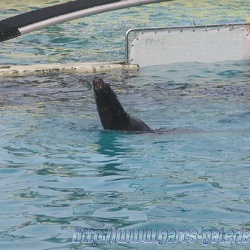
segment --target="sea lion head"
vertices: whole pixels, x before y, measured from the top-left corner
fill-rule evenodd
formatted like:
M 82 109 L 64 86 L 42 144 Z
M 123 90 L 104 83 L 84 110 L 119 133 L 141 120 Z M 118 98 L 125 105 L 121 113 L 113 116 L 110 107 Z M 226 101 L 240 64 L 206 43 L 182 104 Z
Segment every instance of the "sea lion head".
M 104 82 L 102 78 L 98 77 L 94 77 L 93 80 L 93 86 L 95 97 L 97 108 L 100 118 L 102 124 L 105 130 L 106 129 L 120 130 L 121 124 L 126 124 L 127 120 L 128 122 L 129 117 L 125 111 L 117 98 L 116 94 L 114 92 L 111 88 L 109 84 Z

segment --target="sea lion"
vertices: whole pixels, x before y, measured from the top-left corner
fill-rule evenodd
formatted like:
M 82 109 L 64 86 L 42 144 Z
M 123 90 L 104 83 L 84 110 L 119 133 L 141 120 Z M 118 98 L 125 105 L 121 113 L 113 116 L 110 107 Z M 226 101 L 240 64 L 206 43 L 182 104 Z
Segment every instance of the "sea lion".
M 143 122 L 138 119 L 131 116 L 126 112 L 117 98 L 116 94 L 114 92 L 111 88 L 109 84 L 104 82 L 102 78 L 98 77 L 93 77 L 93 86 L 97 108 L 103 128 L 108 130 L 127 131 L 150 132 L 154 131 Z

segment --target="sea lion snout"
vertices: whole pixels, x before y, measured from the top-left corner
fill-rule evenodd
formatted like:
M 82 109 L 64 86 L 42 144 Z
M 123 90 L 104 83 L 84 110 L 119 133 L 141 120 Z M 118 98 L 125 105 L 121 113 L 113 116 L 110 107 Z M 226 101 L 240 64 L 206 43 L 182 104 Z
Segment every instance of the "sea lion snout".
M 105 87 L 105 83 L 104 82 L 101 78 L 97 77 L 93 78 L 93 84 L 94 90 L 98 90 L 96 91 L 103 89 Z

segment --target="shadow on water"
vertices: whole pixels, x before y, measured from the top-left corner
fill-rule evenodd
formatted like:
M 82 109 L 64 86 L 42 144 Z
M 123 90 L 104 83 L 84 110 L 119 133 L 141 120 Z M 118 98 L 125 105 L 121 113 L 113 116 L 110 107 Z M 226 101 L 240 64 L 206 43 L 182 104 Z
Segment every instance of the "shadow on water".
M 103 130 L 98 133 L 98 139 L 96 143 L 97 145 L 97 153 L 98 153 L 105 157 L 105 160 L 102 165 L 99 166 L 99 170 L 101 175 L 103 176 L 112 175 L 119 175 L 121 171 L 128 171 L 119 167 L 122 165 L 122 158 L 126 155 L 130 153 L 132 149 L 128 147 L 126 143 L 123 143 L 124 139 L 126 142 L 126 135 L 122 133 L 110 131 L 107 131 Z
M 97 150 L 98 153 L 111 157 L 119 156 L 120 155 L 124 152 L 124 148 L 121 149 L 122 144 L 121 144 L 119 139 L 123 136 L 121 133 L 117 132 L 108 131 L 102 130 L 104 131 L 100 131 L 98 135 L 98 139 L 97 143 L 99 146 Z

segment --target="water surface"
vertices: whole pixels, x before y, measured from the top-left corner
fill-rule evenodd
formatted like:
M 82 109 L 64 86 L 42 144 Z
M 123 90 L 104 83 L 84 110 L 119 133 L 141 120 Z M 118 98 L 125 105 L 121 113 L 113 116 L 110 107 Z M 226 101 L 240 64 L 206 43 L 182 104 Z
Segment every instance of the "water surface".
M 143 68 L 138 72 L 119 72 L 109 75 L 102 75 L 106 82 L 110 82 L 125 109 L 161 133 L 130 134 L 103 130 L 96 110 L 91 83 L 92 75 L 55 75 L 0 78 L 0 190 L 1 249 L 93 249 L 91 244 L 72 243 L 75 227 L 91 228 L 105 232 L 110 229 L 136 229 L 177 230 L 229 230 L 249 230 L 249 215 L 250 119 L 249 101 L 250 97 L 249 62 L 241 61 L 212 64 L 189 63 Z M 143 14 L 138 18 L 138 8 L 119 11 L 66 23 L 1 44 L 1 64 L 40 63 L 78 61 L 119 60 L 124 58 L 123 41 L 124 26 L 130 28 L 140 21 L 140 25 L 162 25 L 176 24 L 185 25 L 194 19 L 199 23 L 205 23 L 246 20 L 249 1 L 235 1 L 231 4 L 226 1 L 196 1 L 191 4 L 183 0 L 143 8 Z M 164 244 L 98 244 L 95 249 L 203 249 L 249 249 L 249 243 L 212 243 L 205 247 L 201 238 L 194 243 Z M 2 4 L 1 18 L 39 6 L 29 1 L 29 6 L 21 6 L 9 1 L 6 5 Z M 121 14 L 121 18 L 113 18 Z

